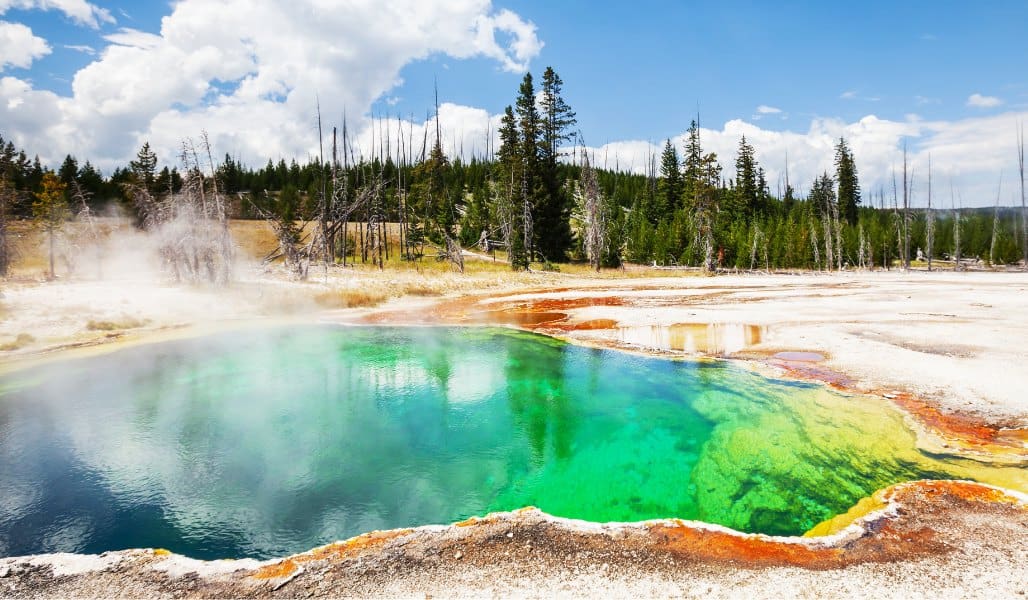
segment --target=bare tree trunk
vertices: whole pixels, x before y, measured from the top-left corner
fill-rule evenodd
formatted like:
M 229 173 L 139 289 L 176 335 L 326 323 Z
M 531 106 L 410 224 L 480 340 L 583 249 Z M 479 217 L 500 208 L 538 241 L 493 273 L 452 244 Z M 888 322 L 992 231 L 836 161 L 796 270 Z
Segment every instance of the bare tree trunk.
M 989 263 L 990 267 L 995 265 L 995 252 L 997 237 L 1000 222 L 999 217 L 999 205 L 1001 196 L 1002 174 L 1001 172 L 996 201 L 994 208 L 994 217 L 991 236 L 989 254 Z
M 830 272 L 833 268 L 835 264 L 833 236 L 832 231 L 832 220 L 829 212 L 822 217 L 822 225 L 824 232 L 824 236 L 826 255 L 826 270 Z
M 821 260 L 819 246 L 819 242 L 817 236 L 817 228 L 813 222 L 813 218 L 811 215 L 810 220 L 811 243 L 814 254 L 815 266 L 816 271 L 820 271 L 821 265 Z
M 835 249 L 837 270 L 841 271 L 843 268 L 843 258 L 844 260 L 841 233 L 841 223 L 840 219 L 838 201 L 836 200 L 832 206 L 832 216 L 835 238 Z
M 755 263 L 757 254 L 758 242 L 762 235 L 758 225 L 754 224 L 754 230 L 751 248 L 751 262 L 750 271 L 755 271 Z
M 954 247 L 955 271 L 962 271 L 961 258 L 961 212 L 959 207 L 955 210 L 954 219 Z M 953 199 L 952 196 L 952 183 L 951 186 L 951 204 Z
M 858 268 L 862 270 L 867 269 L 867 259 L 865 249 L 865 238 L 863 225 L 862 221 L 859 225 L 858 240 Z
M 910 182 L 908 179 L 907 152 L 906 145 L 904 142 L 903 159 L 903 220 L 902 224 L 903 232 L 903 258 L 904 270 L 909 271 L 910 267 L 910 251 L 909 247 L 910 237 L 910 221 L 909 217 L 910 195 Z
M 326 215 L 328 219 L 334 219 L 336 208 L 339 188 L 338 173 L 337 129 L 333 126 L 332 138 L 331 173 L 332 188 L 331 201 L 326 211 Z M 334 263 L 336 258 L 336 235 L 333 227 L 333 233 L 329 234 L 327 230 L 327 222 L 326 225 L 325 240 L 326 242 L 327 252 L 330 262 Z
M 1024 140 L 1023 123 L 1018 133 L 1018 159 L 1020 179 L 1020 187 L 1022 207 L 1022 234 L 1021 238 L 1023 251 L 1023 261 L 1022 268 L 1028 271 L 1028 206 L 1026 206 L 1025 176 Z
M 928 201 L 926 215 L 926 237 L 927 255 L 928 271 L 931 273 L 932 269 L 934 246 L 935 222 L 935 216 L 932 207 L 932 180 L 931 157 L 929 154 L 928 173 Z
M 585 249 L 591 265 L 594 270 L 599 272 L 602 265 L 603 254 L 607 244 L 606 235 L 606 221 L 597 180 L 588 158 L 588 154 L 583 147 L 582 158 L 581 186 L 584 197 L 584 204 L 586 227 Z
M 8 225 L 8 216 L 7 211 L 9 204 L 12 204 L 14 200 L 14 191 L 13 186 L 8 183 L 6 175 L 0 174 L 0 277 L 7 277 L 12 259 L 12 254 L 9 236 Z

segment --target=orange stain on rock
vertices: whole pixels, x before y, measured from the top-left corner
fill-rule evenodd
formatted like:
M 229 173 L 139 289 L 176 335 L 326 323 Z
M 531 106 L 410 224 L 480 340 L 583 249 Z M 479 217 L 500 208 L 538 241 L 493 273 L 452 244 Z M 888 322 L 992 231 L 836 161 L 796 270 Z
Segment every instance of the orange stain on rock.
M 263 567 L 253 576 L 258 579 L 275 579 L 292 576 L 299 568 L 294 560 L 287 558 L 271 565 Z
M 656 525 L 650 527 L 650 531 L 657 539 L 657 547 L 675 554 L 721 561 L 739 561 L 754 566 L 801 566 L 806 567 L 827 566 L 838 563 L 843 551 L 837 548 L 812 546 L 801 542 L 783 542 L 759 536 L 746 536 L 742 534 L 702 529 L 682 523 L 674 526 Z
M 997 446 L 1022 450 L 1028 438 L 1028 431 L 1021 429 L 1005 429 L 984 424 L 964 417 L 944 413 L 928 403 L 908 393 L 878 392 L 882 395 L 890 399 L 907 412 L 913 415 L 922 423 L 946 437 L 971 446 L 985 448 Z
M 1001 489 L 969 481 L 949 480 L 934 480 L 902 484 L 882 491 L 883 495 L 890 500 L 896 497 L 896 495 L 909 489 L 918 493 L 930 501 L 935 501 L 944 496 L 953 496 L 968 502 L 993 503 L 1000 503 L 1016 505 L 1022 504 L 1019 499 Z
M 399 529 L 387 531 L 377 531 L 363 534 L 345 541 L 337 542 L 314 549 L 308 552 L 292 556 L 263 567 L 251 576 L 258 579 L 275 579 L 292 576 L 296 573 L 301 564 L 314 561 L 329 560 L 339 561 L 354 557 L 364 552 L 377 550 L 393 539 L 410 533 L 412 529 Z

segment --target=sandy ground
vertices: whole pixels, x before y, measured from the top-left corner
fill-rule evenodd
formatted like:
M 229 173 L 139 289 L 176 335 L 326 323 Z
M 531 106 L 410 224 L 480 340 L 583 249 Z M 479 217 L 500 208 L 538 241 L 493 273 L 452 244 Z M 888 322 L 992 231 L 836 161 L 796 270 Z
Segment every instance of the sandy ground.
M 576 342 L 660 354 L 714 354 L 773 369 L 777 352 L 813 352 L 824 358 L 815 367 L 843 376 L 846 389 L 882 394 L 915 396 L 944 412 L 1023 434 L 1028 427 L 1028 346 L 1028 273 L 876 273 L 646 277 L 621 272 L 594 278 L 580 273 L 512 275 L 496 269 L 470 275 L 341 269 L 307 283 L 290 282 L 277 272 L 248 271 L 230 288 L 190 288 L 143 276 L 112 281 L 15 282 L 4 285 L 0 313 L 0 370 L 88 351 L 107 351 L 128 343 L 281 319 L 397 323 L 515 323 Z M 734 537 L 705 539 L 689 552 L 654 550 L 654 528 L 609 529 L 591 538 L 543 516 L 503 524 L 506 529 L 474 528 L 476 534 L 463 538 L 459 527 L 430 528 L 372 551 L 330 558 L 283 581 L 252 581 L 255 567 L 229 572 L 227 563 L 201 563 L 180 558 L 175 576 L 152 578 L 153 566 L 167 561 L 151 552 L 119 553 L 96 559 L 55 555 L 33 559 L 0 559 L 0 596 L 169 596 L 430 594 L 529 595 L 612 593 L 618 595 L 860 596 L 884 588 L 892 596 L 984 596 L 1025 594 L 1023 533 L 1028 530 L 1028 509 L 1021 494 L 1011 503 L 920 491 L 851 532 L 862 542 L 839 538 L 837 550 L 853 559 L 840 562 L 764 562 Z M 719 343 L 684 348 L 664 329 L 673 324 L 725 325 Z M 501 546 L 511 528 L 522 526 L 541 536 L 534 554 L 523 556 Z M 757 325 L 758 335 L 737 334 L 741 325 Z M 1028 459 L 1025 443 L 1013 451 L 1023 465 Z M 544 321 L 501 315 L 550 314 Z M 442 560 L 455 551 L 474 560 Z

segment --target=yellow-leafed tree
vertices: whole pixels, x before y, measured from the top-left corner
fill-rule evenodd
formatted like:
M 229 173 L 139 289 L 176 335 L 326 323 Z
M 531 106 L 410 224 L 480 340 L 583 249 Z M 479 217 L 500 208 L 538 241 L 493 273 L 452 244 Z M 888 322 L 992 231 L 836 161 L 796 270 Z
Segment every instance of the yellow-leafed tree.
M 32 206 L 33 216 L 36 222 L 48 235 L 49 255 L 49 279 L 55 279 L 54 259 L 55 255 L 55 235 L 67 219 L 69 211 L 65 195 L 65 184 L 53 172 L 47 172 L 42 179 L 40 192 L 35 193 L 35 200 Z

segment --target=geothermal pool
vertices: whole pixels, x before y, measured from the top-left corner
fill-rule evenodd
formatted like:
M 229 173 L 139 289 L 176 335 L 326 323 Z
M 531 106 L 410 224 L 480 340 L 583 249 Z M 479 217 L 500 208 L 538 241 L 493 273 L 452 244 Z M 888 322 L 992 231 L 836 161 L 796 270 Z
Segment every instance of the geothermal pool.
M 371 530 L 453 522 L 470 516 L 534 505 L 553 515 L 596 521 L 631 521 L 667 517 L 704 520 L 749 532 L 799 535 L 885 485 L 918 478 L 968 478 L 1025 491 L 1024 471 L 920 452 L 901 414 L 884 400 L 839 394 L 817 385 L 768 379 L 731 364 L 675 361 L 573 346 L 542 336 L 495 328 L 398 328 L 321 326 L 249 330 L 125 349 L 102 356 L 61 362 L 0 378 L 0 557 L 58 551 L 88 553 L 135 547 L 161 547 L 196 558 L 269 557 L 294 553 Z

